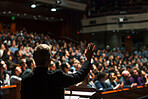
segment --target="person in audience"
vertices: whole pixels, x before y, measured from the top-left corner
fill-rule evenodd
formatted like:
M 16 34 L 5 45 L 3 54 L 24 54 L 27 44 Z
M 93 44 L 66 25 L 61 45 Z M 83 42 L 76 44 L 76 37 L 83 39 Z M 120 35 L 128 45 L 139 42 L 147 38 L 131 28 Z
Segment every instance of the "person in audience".
M 53 97 L 56 99 L 63 99 L 64 97 L 64 88 L 77 83 L 83 80 L 87 75 L 92 67 L 90 61 L 92 57 L 95 47 L 93 43 L 89 44 L 88 45 L 87 51 L 85 54 L 87 58 L 80 70 L 73 74 L 67 74 L 63 72 L 60 70 L 48 72 L 48 65 L 50 64 L 51 58 L 51 45 L 48 46 L 47 44 L 40 44 L 37 46 L 35 48 L 33 55 L 33 57 L 35 61 L 37 67 L 35 68 L 34 72 L 30 74 L 23 78 L 21 85 L 21 98 L 23 99 L 42 98 Z
M 28 67 L 26 63 L 26 59 L 24 58 L 25 59 L 21 59 L 20 65 L 22 70 L 22 74 L 23 74 L 24 70 L 25 72 Z
M 22 64 L 22 68 L 24 68 L 24 72 L 22 73 L 21 77 L 23 77 L 28 74 L 31 73 L 33 72 L 31 71 L 33 71 L 35 67 L 35 63 L 33 58 L 28 58 L 26 59 L 26 63 L 25 65 L 25 60 Z M 26 69 L 26 70 L 25 71 L 25 69 Z
M 17 64 L 20 64 L 21 62 L 21 57 L 22 55 L 21 54 L 18 50 L 14 52 L 12 61 Z
M 22 72 L 21 68 L 18 66 L 16 66 L 14 70 L 14 72 L 13 70 L 11 76 L 10 81 L 10 85 L 15 85 L 19 83 L 21 83 L 22 77 L 21 79 L 20 75 Z
M 146 76 L 148 76 L 144 70 L 141 70 L 141 76 L 145 83 L 146 84 L 148 84 L 148 77 Z
M 142 86 L 146 83 L 144 81 L 140 76 L 138 72 L 137 68 L 132 68 L 131 73 L 132 77 L 129 79 L 133 82 L 131 83 L 137 83 L 138 86 Z
M 120 84 L 119 84 L 115 87 L 111 88 L 113 87 L 111 87 L 106 83 L 105 82 L 107 79 L 107 74 L 104 72 L 98 72 L 96 78 L 95 85 L 97 90 L 100 91 L 104 91 L 102 92 L 107 91 L 118 89 L 120 88 Z
M 52 61 L 51 60 L 50 66 L 48 68 L 49 71 L 52 71 L 56 70 L 56 64 Z
M 132 83 L 131 79 L 130 81 L 131 76 L 130 72 L 126 70 L 125 70 L 122 72 L 122 76 L 119 81 L 121 83 L 123 83 L 123 88 L 133 88 L 131 89 L 137 88 L 137 83 Z
M 0 58 L 2 58 L 5 48 L 5 45 L 2 43 L 0 46 Z
M 7 68 L 6 64 L 5 63 L 1 58 L 0 61 L 0 80 L 1 86 L 9 86 L 10 84 L 10 75 L 6 72 Z
M 16 53 L 14 52 L 18 50 L 18 47 L 16 45 L 16 41 L 14 39 L 12 42 L 12 47 L 11 45 L 10 50 L 12 53 Z
M 28 42 L 24 48 L 26 52 L 29 52 L 30 48 Z
M 116 77 L 114 74 L 115 73 L 111 73 L 108 78 L 109 79 L 105 80 L 105 84 L 106 83 L 108 87 L 113 88 L 117 86 L 119 84 L 115 81 Z M 121 88 L 123 88 L 122 82 L 120 85 Z
M 70 72 L 70 64 L 68 63 L 62 63 L 61 66 L 61 68 L 63 71 L 64 72 L 67 74 L 71 73 Z

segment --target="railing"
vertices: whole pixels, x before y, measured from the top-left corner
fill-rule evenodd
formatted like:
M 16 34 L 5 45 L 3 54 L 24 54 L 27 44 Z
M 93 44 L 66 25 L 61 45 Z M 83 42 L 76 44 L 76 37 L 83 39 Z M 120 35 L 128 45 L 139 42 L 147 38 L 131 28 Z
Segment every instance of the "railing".
M 72 86 L 66 89 L 65 92 L 65 97 L 71 96 L 79 98 L 77 97 L 83 97 L 91 99 L 136 99 L 143 96 L 148 95 L 148 85 L 143 85 L 145 86 L 139 86 L 135 89 L 125 88 L 117 90 L 108 91 L 104 92 L 100 92 L 93 88 L 88 88 L 76 87 Z M 14 85 L 1 87 L 1 88 L 3 95 L 3 99 L 21 99 L 20 94 L 20 84 L 16 85 Z
M 67 91 L 66 95 L 74 96 L 85 97 L 93 99 L 136 99 L 140 97 L 148 95 L 148 86 L 146 85 L 142 86 L 139 86 L 135 89 L 125 88 L 117 90 L 108 91 L 104 92 L 100 92 L 96 90 L 93 88 L 85 88 L 73 87 L 69 87 L 70 92 L 69 95 Z M 87 92 L 87 94 L 83 95 L 85 94 L 82 92 Z

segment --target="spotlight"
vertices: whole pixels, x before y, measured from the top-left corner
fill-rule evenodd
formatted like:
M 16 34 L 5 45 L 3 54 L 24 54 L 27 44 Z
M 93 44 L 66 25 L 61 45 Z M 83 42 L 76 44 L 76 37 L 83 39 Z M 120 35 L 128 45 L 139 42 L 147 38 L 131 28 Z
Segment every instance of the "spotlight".
M 51 11 L 55 12 L 56 10 L 56 8 L 52 8 Z
M 36 8 L 36 4 L 32 4 L 31 7 L 32 8 Z

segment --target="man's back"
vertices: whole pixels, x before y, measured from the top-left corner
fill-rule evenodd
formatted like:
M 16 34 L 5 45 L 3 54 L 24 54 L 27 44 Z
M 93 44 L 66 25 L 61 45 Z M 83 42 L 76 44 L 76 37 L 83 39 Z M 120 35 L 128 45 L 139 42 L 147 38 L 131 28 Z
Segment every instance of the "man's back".
M 22 84 L 22 89 L 21 91 L 22 99 L 44 99 L 48 97 L 54 97 L 54 99 L 63 99 L 64 97 L 64 87 L 67 87 L 74 84 L 79 82 L 83 80 L 89 71 L 91 67 L 89 62 L 87 61 L 85 61 L 82 67 L 77 73 L 68 75 L 69 74 L 65 74 L 62 70 L 58 69 L 50 72 L 47 68 L 35 68 L 35 70 L 31 73 L 23 77 Z
M 86 52 L 85 55 L 87 59 L 83 64 L 79 71 L 73 74 L 69 74 L 69 75 L 63 72 L 61 71 L 63 70 L 57 70 L 49 72 L 48 69 L 49 65 L 51 61 L 51 45 L 43 44 L 41 44 L 35 47 L 33 55 L 33 57 L 35 61 L 37 67 L 35 69 L 30 75 L 30 73 L 27 75 L 23 77 L 21 84 L 21 98 L 24 99 L 44 99 L 48 98 L 59 99 L 63 99 L 64 97 L 64 88 L 77 83 L 83 81 L 89 72 L 92 66 L 91 65 L 90 61 L 92 57 L 95 47 L 93 43 L 89 44 Z

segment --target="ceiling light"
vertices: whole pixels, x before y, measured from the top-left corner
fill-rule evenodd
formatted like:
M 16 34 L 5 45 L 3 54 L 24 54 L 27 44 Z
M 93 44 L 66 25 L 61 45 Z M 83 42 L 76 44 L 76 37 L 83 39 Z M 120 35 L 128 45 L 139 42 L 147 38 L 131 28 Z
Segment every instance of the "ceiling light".
M 31 7 L 32 8 L 36 8 L 36 4 L 32 4 Z
M 17 14 L 17 16 L 20 16 L 20 14 Z
M 51 17 L 51 19 L 54 19 L 54 17 Z
M 64 1 L 61 0 L 56 0 L 56 4 L 60 4 Z
M 52 8 L 51 11 L 55 12 L 56 10 L 56 8 Z
M 11 14 L 11 11 L 8 11 L 9 14 Z
M 5 10 L 4 12 L 3 10 L 3 14 L 6 14 Z
M 50 18 L 46 17 L 46 21 L 47 20 Z

